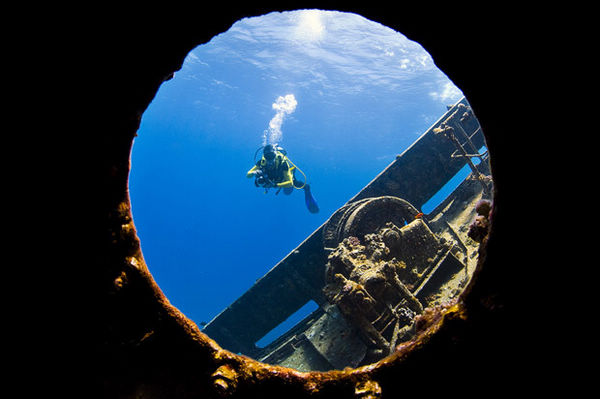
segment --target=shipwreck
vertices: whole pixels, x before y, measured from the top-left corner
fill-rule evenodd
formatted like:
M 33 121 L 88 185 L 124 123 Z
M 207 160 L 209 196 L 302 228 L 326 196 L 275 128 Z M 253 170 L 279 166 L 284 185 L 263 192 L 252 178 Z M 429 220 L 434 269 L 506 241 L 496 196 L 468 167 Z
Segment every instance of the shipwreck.
M 467 101 L 463 98 L 453 105 L 423 134 L 365 187 L 241 296 L 206 325 L 203 331 L 225 349 L 266 363 L 290 367 L 303 371 L 352 368 L 377 361 L 393 352 L 397 346 L 413 337 L 421 314 L 428 308 L 450 303 L 468 282 L 477 262 L 479 231 L 486 228 L 492 189 L 488 157 L 483 132 Z M 263 348 L 256 343 L 309 302 L 316 303 L 317 308 Z M 453 185 L 449 194 L 426 214 L 421 208 L 448 184 Z M 468 173 L 459 174 L 466 166 Z

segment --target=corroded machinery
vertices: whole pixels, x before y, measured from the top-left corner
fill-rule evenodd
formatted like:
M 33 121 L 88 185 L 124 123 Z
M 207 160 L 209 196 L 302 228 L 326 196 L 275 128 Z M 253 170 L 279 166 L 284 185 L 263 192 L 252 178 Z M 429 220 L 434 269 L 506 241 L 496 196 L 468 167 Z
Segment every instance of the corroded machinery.
M 418 315 L 426 308 L 452 300 L 467 282 L 473 269 L 478 245 L 468 234 L 468 224 L 476 218 L 476 204 L 483 198 L 489 198 L 491 186 L 486 152 L 479 151 L 485 146 L 482 132 L 466 101 L 462 99 L 453 106 L 409 148 L 325 223 L 260 279 L 243 295 L 205 326 L 204 331 L 225 349 L 250 356 L 264 362 L 292 367 L 302 371 L 338 369 L 357 366 L 378 360 L 392 352 L 398 344 L 413 337 Z M 312 299 L 319 306 L 316 310 L 264 348 L 257 347 L 256 342 Z M 471 173 L 426 216 L 420 208 L 466 165 Z

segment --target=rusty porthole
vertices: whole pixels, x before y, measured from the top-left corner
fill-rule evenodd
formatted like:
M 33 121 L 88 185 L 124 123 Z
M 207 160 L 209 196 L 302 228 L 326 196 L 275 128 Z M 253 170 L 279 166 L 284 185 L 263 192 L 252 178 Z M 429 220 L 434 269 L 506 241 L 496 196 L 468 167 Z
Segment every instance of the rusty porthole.
M 299 373 L 282 365 L 267 365 L 248 358 L 257 356 L 242 345 L 224 350 L 200 333 L 195 325 L 164 300 L 165 312 L 188 328 L 197 344 L 209 348 L 215 367 L 208 384 L 219 394 L 232 394 L 253 379 L 289 378 L 291 384 L 300 384 L 306 392 L 317 392 L 338 380 L 352 381 L 356 396 L 381 395 L 381 386 L 371 378 L 373 371 L 396 361 L 428 340 L 442 325 L 443 318 L 460 319 L 465 317 L 459 294 L 452 294 L 453 301 L 432 302 L 424 306 L 417 293 L 425 298 L 435 281 L 445 277 L 437 272 L 444 269 L 451 275 L 469 272 L 466 262 L 477 253 L 479 244 L 487 236 L 489 209 L 486 201 L 480 202 L 481 196 L 491 197 L 491 181 L 483 163 L 472 165 L 471 158 L 485 159 L 486 152 L 468 151 L 474 140 L 484 140 L 476 137 L 478 125 L 467 101 L 461 98 L 419 137 L 437 143 L 436 152 L 431 158 L 439 158 L 439 153 L 449 149 L 447 164 L 457 163 L 442 172 L 446 176 L 452 176 L 467 163 L 472 169 L 468 182 L 458 194 L 469 198 L 472 227 L 466 224 L 459 233 L 444 216 L 453 213 L 458 197 L 443 201 L 427 214 L 420 211 L 426 195 L 413 188 L 408 192 L 398 178 L 402 171 L 414 166 L 406 165 L 408 152 L 398 155 L 380 176 L 332 214 L 322 228 L 319 243 L 327 260 L 328 271 L 323 270 L 323 283 L 319 307 L 326 301 L 333 306 L 311 315 L 313 323 L 320 321 L 323 326 L 338 318 L 358 332 L 355 337 L 374 343 L 371 351 L 361 349 L 362 362 L 339 363 L 337 359 L 328 362 L 339 364 L 338 370 L 350 367 L 343 372 L 317 372 Z M 376 302 L 371 290 L 382 284 L 389 286 L 391 281 L 397 282 L 402 267 L 414 273 L 407 281 L 401 281 L 396 290 L 382 290 L 385 300 L 372 309 L 372 318 L 352 321 L 353 308 L 347 308 L 356 296 Z M 349 278 L 353 270 L 336 273 L 336 250 L 342 265 L 348 265 L 348 254 L 362 251 L 360 264 L 368 257 L 381 266 L 372 278 Z M 423 241 L 428 241 L 424 245 L 431 253 L 410 253 L 404 262 L 399 257 Z M 271 353 L 261 359 L 275 358 L 291 348 L 302 348 L 302 341 L 294 338 L 288 347 L 275 354 Z M 141 254 L 129 257 L 129 263 L 141 270 L 146 269 Z M 115 289 L 119 292 L 128 281 L 127 273 L 115 279 Z M 303 254 L 304 248 L 298 246 L 286 258 L 292 262 Z M 366 319 L 372 324 L 376 320 L 384 325 L 380 332 L 364 325 Z M 213 331 L 225 331 L 222 335 L 226 341 L 231 337 L 231 328 L 220 326 Z M 445 226 L 447 239 L 428 225 Z M 473 248 L 469 251 L 461 237 L 471 237 Z M 139 342 L 152 341 L 153 332 L 147 332 Z M 401 329 L 403 334 L 412 331 L 411 338 L 399 340 Z M 408 258 L 417 263 L 412 268 L 407 266 Z M 385 217 L 391 213 L 399 218 L 392 220 Z M 473 189 L 478 192 L 479 198 L 472 197 Z M 313 349 L 321 349 L 313 342 L 309 342 Z M 462 279 L 463 289 L 470 279 Z M 323 321 L 323 315 L 329 315 L 331 320 Z M 343 298 L 344 288 L 351 294 Z M 391 297 L 395 305 L 385 301 Z M 390 279 L 382 282 L 382 276 Z

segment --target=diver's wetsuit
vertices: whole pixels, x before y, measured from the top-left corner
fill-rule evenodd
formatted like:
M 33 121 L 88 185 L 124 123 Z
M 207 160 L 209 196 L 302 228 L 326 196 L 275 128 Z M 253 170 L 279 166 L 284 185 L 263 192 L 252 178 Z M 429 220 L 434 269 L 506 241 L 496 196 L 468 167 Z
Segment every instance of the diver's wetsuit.
M 260 185 L 267 188 L 272 187 L 283 188 L 284 193 L 288 195 L 292 193 L 294 188 L 302 189 L 305 183 L 298 181 L 295 177 L 295 172 L 296 168 L 283 153 L 279 151 L 275 151 L 275 157 L 272 162 L 268 162 L 264 156 L 258 161 L 254 167 L 247 172 L 247 177 L 249 178 L 256 175 L 259 170 L 268 181 L 262 179 L 262 183 L 257 182 L 261 177 L 257 177 L 255 183 L 258 187 Z M 272 186 L 268 184 L 272 182 Z
M 246 173 L 248 178 L 255 176 L 255 185 L 258 187 L 264 187 L 266 193 L 269 188 L 278 188 L 277 194 L 281 188 L 285 194 L 289 195 L 293 192 L 294 188 L 304 190 L 305 203 L 310 213 L 318 213 L 319 209 L 318 205 L 311 193 L 310 186 L 307 182 L 298 181 L 295 177 L 295 172 L 297 168 L 286 156 L 285 152 L 280 151 L 269 145 L 264 148 L 262 159 Z M 265 156 L 265 153 L 269 154 L 270 163 Z

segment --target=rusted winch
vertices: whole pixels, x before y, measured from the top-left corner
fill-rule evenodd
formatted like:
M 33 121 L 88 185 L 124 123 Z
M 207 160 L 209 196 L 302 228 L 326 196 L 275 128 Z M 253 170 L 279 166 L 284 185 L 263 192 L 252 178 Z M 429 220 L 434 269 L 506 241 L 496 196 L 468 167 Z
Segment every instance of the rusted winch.
M 323 231 L 324 248 L 334 249 L 344 238 L 352 236 L 360 238 L 366 234 L 374 232 L 379 228 L 390 222 L 400 227 L 414 220 L 420 212 L 407 201 L 398 197 L 388 196 L 382 196 L 380 197 L 368 198 L 347 204 L 336 211 L 329 220 Z
M 440 240 L 429 228 L 415 207 L 405 200 L 387 196 L 367 199 L 347 205 L 336 213 L 325 228 L 325 245 L 332 247 L 326 267 L 326 285 L 323 291 L 330 303 L 336 305 L 345 317 L 356 329 L 369 350 L 364 361 L 371 361 L 393 352 L 398 343 L 410 338 L 413 334 L 414 319 L 428 305 L 427 294 L 438 288 L 444 276 L 455 272 L 464 266 L 451 253 L 452 245 Z

